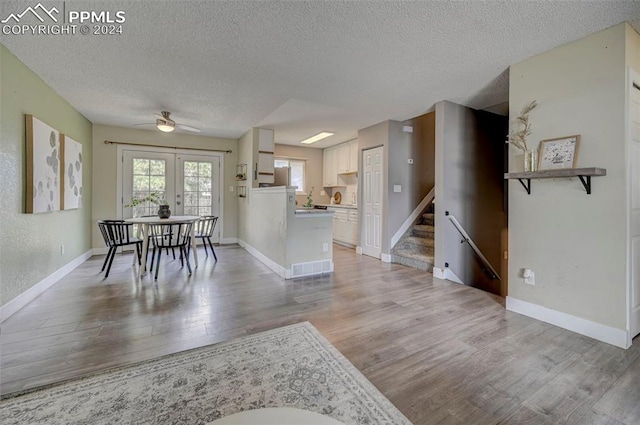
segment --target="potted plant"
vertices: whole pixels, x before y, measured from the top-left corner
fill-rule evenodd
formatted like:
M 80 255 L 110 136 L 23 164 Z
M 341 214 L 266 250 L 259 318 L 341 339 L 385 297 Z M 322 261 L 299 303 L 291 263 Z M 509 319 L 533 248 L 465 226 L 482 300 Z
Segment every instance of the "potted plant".
M 134 217 L 138 211 L 138 207 L 142 206 L 147 203 L 150 203 L 158 205 L 158 216 L 161 218 L 169 218 L 171 214 L 168 202 L 160 195 L 156 192 L 150 192 L 148 196 L 142 197 L 132 197 L 130 203 L 123 206 L 126 208 L 134 208 Z
M 303 206 L 303 207 L 308 208 L 313 208 L 313 204 L 312 195 L 314 188 L 315 187 L 312 187 L 307 196 L 307 201 Z

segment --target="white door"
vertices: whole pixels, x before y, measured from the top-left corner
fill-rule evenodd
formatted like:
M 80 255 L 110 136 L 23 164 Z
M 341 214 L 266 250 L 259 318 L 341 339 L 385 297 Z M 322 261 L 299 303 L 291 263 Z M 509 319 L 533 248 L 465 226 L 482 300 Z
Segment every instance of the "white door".
M 630 217 L 630 257 L 631 263 L 629 266 L 630 270 L 631 289 L 630 334 L 631 338 L 640 333 L 640 74 L 631 71 L 630 104 L 629 112 L 630 116 L 630 128 L 631 141 L 630 152 L 630 175 L 631 179 L 630 184 L 631 188 Z
M 220 165 L 220 158 L 216 156 L 195 155 L 177 154 L 177 173 L 175 211 L 175 215 L 220 216 L 220 191 L 219 187 Z M 220 222 L 217 222 L 213 239 L 214 244 L 219 241 L 219 230 Z
M 363 150 L 362 156 L 364 186 L 363 191 L 363 254 L 377 258 L 381 258 L 382 209 L 383 171 L 382 157 L 383 153 L 383 147 L 372 148 L 374 149 Z

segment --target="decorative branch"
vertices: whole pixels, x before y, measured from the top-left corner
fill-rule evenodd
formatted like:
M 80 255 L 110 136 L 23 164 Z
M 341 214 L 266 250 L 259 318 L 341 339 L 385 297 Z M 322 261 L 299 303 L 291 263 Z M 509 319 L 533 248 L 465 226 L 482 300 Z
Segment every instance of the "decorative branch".
M 518 117 L 516 117 L 516 125 L 520 125 L 522 128 L 518 131 L 513 131 L 509 136 L 508 142 L 518 148 L 525 152 L 529 149 L 526 140 L 527 136 L 531 135 L 531 130 L 532 126 L 529 120 L 529 115 L 531 111 L 537 107 L 537 103 L 534 99 L 529 105 L 525 106 Z

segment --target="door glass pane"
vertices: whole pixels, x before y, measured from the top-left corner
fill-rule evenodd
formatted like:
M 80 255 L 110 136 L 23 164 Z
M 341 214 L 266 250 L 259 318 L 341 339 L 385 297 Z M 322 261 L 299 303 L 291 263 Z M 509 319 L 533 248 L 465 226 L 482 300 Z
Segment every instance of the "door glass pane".
M 166 160 L 152 160 L 140 158 L 133 158 L 133 197 L 139 199 L 147 197 L 154 191 L 160 198 L 164 198 L 166 190 Z M 134 215 L 153 215 L 157 214 L 158 205 L 145 202 L 138 205 Z
M 184 200 L 185 204 L 184 211 L 185 215 L 211 215 L 212 193 L 213 180 L 212 173 L 212 163 L 207 161 L 188 161 L 184 160 Z

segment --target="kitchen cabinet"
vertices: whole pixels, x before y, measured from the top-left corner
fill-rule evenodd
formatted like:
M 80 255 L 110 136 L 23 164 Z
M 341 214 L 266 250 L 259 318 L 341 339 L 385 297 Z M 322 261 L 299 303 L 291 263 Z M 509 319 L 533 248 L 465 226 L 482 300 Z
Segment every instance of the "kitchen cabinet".
M 329 210 L 334 211 L 333 224 L 333 238 L 334 242 L 343 243 L 353 245 L 357 245 L 359 241 L 359 236 L 358 213 L 357 209 L 351 209 L 339 207 L 329 207 Z
M 349 143 L 344 143 L 337 146 L 337 153 L 338 173 L 346 173 L 349 171 L 350 159 L 350 148 Z
M 355 140 L 348 142 L 349 150 L 349 162 L 348 171 L 354 173 L 358 172 L 358 163 L 359 159 L 358 142 L 356 138 Z
M 323 154 L 323 187 L 330 187 L 337 186 L 337 149 L 334 147 L 324 149 Z

